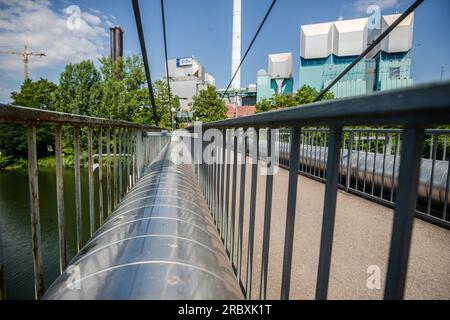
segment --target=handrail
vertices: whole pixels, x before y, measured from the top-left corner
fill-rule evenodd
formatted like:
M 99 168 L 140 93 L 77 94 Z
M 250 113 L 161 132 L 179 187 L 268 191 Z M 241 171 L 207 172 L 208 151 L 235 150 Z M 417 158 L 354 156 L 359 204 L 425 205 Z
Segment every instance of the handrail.
M 450 103 L 448 98 L 450 94 L 450 81 L 445 81 L 426 84 L 354 97 L 345 98 L 319 102 L 300 106 L 277 110 L 226 120 L 203 123 L 203 128 L 265 127 L 276 128 L 295 125 L 323 125 L 325 121 L 327 125 L 341 124 L 350 125 L 396 125 L 433 123 L 435 124 L 444 123 L 450 119 Z
M 52 124 L 83 125 L 87 125 L 95 127 L 100 126 L 111 126 L 123 128 L 129 128 L 144 129 L 150 131 L 160 131 L 161 129 L 153 126 L 125 121 L 114 120 L 96 117 L 86 116 L 60 112 L 51 111 L 14 105 L 0 104 L 0 123 L 25 123 L 32 122 Z

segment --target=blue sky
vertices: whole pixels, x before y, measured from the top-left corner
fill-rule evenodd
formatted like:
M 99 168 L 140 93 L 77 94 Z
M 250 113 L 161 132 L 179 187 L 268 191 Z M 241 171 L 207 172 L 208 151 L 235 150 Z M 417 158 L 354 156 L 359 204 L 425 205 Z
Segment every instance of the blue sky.
M 59 76 L 66 63 L 89 59 L 96 60 L 100 55 L 109 55 L 109 25 L 120 25 L 124 30 L 124 55 L 141 54 L 130 0 L 57 0 L 53 1 L 43 0 L 0 0 L 0 51 L 20 51 L 26 43 L 35 51 L 45 51 L 48 57 L 41 58 L 31 57 L 31 79 L 42 77 L 58 83 Z M 403 12 L 413 0 L 278 0 L 273 11 L 242 68 L 241 81 L 243 86 L 256 81 L 256 72 L 262 68 L 267 68 L 267 57 L 269 53 L 292 52 L 294 56 L 294 68 L 295 88 L 298 83 L 299 44 L 299 25 L 367 16 L 364 10 L 371 4 L 378 4 L 382 9 L 382 14 Z M 232 0 L 165 0 L 169 58 L 195 55 L 215 78 L 218 87 L 226 86 L 231 76 L 230 66 L 231 56 Z M 440 69 L 444 66 L 444 78 L 450 78 L 450 43 L 448 33 L 450 26 L 450 0 L 426 0 L 415 13 L 413 60 L 412 74 L 416 84 L 440 79 Z M 141 0 L 141 12 L 153 80 L 163 77 L 164 69 L 164 54 L 159 0 Z M 0 102 L 9 102 L 10 91 L 19 89 L 23 78 L 23 67 L 20 56 L 0 54 Z M 272 0 L 242 0 L 242 52 L 247 46 Z M 70 30 L 66 28 L 67 8 L 72 4 L 81 7 L 82 29 Z

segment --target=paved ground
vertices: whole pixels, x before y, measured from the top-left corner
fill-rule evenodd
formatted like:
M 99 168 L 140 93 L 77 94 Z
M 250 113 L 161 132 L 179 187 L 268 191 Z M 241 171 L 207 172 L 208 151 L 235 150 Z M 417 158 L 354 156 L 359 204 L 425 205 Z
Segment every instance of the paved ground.
M 338 198 L 329 292 L 329 299 L 382 299 L 392 223 L 392 210 L 339 190 Z M 313 299 L 315 293 L 324 193 L 324 184 L 311 179 L 299 176 L 295 230 L 293 265 L 291 283 L 291 299 Z M 406 299 L 450 299 L 450 231 L 415 218 L 407 282 Z M 288 171 L 280 169 L 274 180 L 274 196 L 272 213 L 268 294 L 267 299 L 279 299 L 283 253 L 286 203 L 287 199 Z M 259 292 L 265 181 L 264 177 L 258 175 L 257 209 L 252 297 L 259 298 Z M 367 267 L 375 264 L 381 268 L 382 290 L 369 290 L 366 285 L 368 276 Z M 250 185 L 250 168 L 248 165 L 246 184 L 246 211 L 244 231 L 247 229 Z M 247 233 L 244 237 L 242 282 L 246 282 Z

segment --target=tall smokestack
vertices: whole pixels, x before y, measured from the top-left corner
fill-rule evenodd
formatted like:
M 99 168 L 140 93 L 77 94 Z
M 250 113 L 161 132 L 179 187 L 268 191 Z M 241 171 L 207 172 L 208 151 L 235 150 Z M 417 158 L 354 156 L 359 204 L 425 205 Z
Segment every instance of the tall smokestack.
M 233 0 L 233 16 L 232 51 L 232 77 L 238 68 L 241 58 L 241 0 Z M 236 90 L 240 89 L 241 85 L 240 80 L 240 72 L 239 70 L 232 83 L 231 87 Z
M 123 57 L 123 32 L 121 28 L 122 27 L 116 27 L 110 28 L 110 37 L 111 55 L 111 59 L 113 63 L 116 62 L 119 57 Z

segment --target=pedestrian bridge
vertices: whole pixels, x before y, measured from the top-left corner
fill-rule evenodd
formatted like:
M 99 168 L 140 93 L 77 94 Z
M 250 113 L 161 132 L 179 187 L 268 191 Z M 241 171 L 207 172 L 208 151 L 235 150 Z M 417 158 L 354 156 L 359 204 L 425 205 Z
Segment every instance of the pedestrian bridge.
M 319 103 L 240 118 L 203 124 L 202 130 L 216 129 L 207 139 L 190 127 L 191 139 L 179 138 L 146 126 L 3 105 L 0 110 L 1 122 L 23 123 L 27 126 L 29 156 L 28 160 L 36 298 L 53 299 L 390 299 L 445 299 L 450 297 L 450 250 L 449 215 L 447 211 L 449 188 L 448 131 L 433 127 L 450 123 L 450 82 L 446 82 L 365 96 Z M 69 264 L 65 246 L 64 205 L 60 142 L 62 125 L 74 129 L 74 150 L 77 155 L 80 150 L 80 135 L 87 134 L 90 173 L 89 178 L 91 238 L 87 243 L 78 242 L 79 251 Z M 36 154 L 36 127 L 43 124 L 55 125 L 55 143 L 57 190 L 61 276 L 45 291 L 42 269 Z M 93 155 L 95 144 L 100 165 L 96 177 L 93 173 Z M 107 207 L 94 205 L 94 197 L 105 198 Z M 106 190 L 98 183 L 99 190 L 94 190 L 94 178 L 106 182 Z M 193 160 L 186 163 L 177 163 L 180 151 L 184 151 L 183 158 Z M 194 161 L 209 153 L 214 161 Z M 102 225 L 96 231 L 94 219 L 98 216 Z M 274 161 L 282 168 L 274 173 Z M 79 169 L 79 162 L 75 161 L 75 174 Z M 389 125 L 393 129 L 377 129 Z M 272 157 L 278 149 L 279 157 Z

